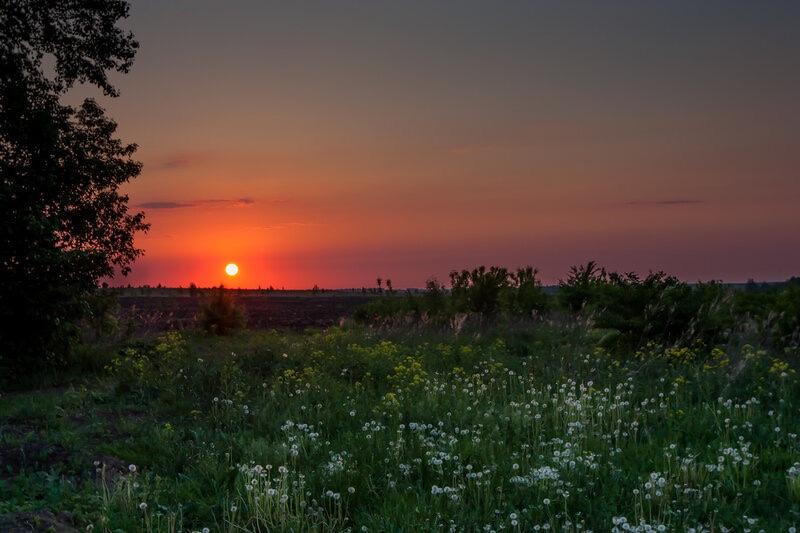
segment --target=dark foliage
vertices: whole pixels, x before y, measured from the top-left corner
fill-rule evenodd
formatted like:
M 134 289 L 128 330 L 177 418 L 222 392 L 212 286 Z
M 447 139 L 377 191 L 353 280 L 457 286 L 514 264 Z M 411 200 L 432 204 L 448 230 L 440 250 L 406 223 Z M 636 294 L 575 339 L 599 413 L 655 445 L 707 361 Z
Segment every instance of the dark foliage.
M 728 292 L 722 284 L 713 282 L 691 286 L 663 272 L 652 272 L 642 279 L 634 273 L 608 273 L 591 262 L 581 267 L 573 267 L 568 278 L 560 283 L 558 297 L 565 309 L 590 319 L 595 327 L 609 330 L 608 344 L 624 345 L 632 348 L 651 341 L 670 344 L 690 340 L 711 344 L 723 341 L 728 335 L 733 324 Z
M 202 329 L 213 334 L 226 335 L 244 326 L 245 324 L 245 317 L 242 308 L 237 304 L 233 295 L 221 286 L 217 289 L 212 290 L 202 303 L 198 319 L 198 323 Z
M 800 345 L 800 280 L 794 278 L 783 284 L 748 284 L 744 290 L 736 290 L 719 282 L 688 284 L 662 272 L 652 272 L 643 278 L 634 273 L 609 272 L 593 262 L 572 267 L 566 279 L 561 281 L 555 295 L 550 295 L 541 286 L 535 268 L 525 267 L 513 272 L 501 267 L 483 267 L 451 272 L 449 290 L 432 279 L 422 294 L 408 293 L 405 297 L 385 296 L 360 308 L 355 315 L 356 320 L 364 322 L 385 321 L 398 317 L 414 317 L 422 323 L 435 326 L 449 326 L 457 314 L 476 315 L 480 323 L 506 321 L 510 325 L 521 320 L 561 317 L 588 323 L 598 334 L 600 343 L 605 347 L 630 351 L 649 343 L 709 347 L 729 342 L 734 336 L 742 342 L 750 340 L 756 343 L 787 347 Z
M 123 0 L 66 1 L 17 0 L 3 2 L 0 11 L 0 218 L 0 373 L 8 377 L 60 361 L 76 333 L 76 324 L 90 309 L 90 298 L 100 278 L 119 272 L 126 274 L 141 251 L 133 246 L 134 233 L 148 229 L 141 213 L 129 213 L 127 197 L 118 193 L 118 187 L 138 175 L 142 166 L 132 158 L 136 148 L 115 138 L 116 125 L 95 101 L 88 99 L 76 108 L 62 104 L 59 98 L 76 83 L 93 84 L 112 97 L 118 94 L 107 78 L 110 71 L 128 72 L 137 47 L 132 35 L 116 27 L 117 22 L 128 15 L 128 4 Z
M 547 310 L 550 304 L 549 299 L 543 290 L 535 269 L 531 267 L 525 267 L 513 272 L 505 268 L 482 266 L 471 270 L 453 271 L 450 275 L 451 288 L 447 289 L 435 279 L 428 280 L 423 294 L 408 292 L 402 297 L 389 294 L 360 308 L 354 316 L 357 320 L 368 321 L 402 314 L 414 316 L 432 324 L 447 324 L 455 314 L 477 314 L 484 323 L 500 317 L 521 317 L 530 318 L 539 316 Z
M 779 286 L 763 287 L 749 287 L 735 294 L 733 304 L 736 315 L 748 320 L 757 329 L 757 333 L 762 337 L 770 340 L 777 345 L 792 346 L 800 345 L 800 278 L 792 278 Z

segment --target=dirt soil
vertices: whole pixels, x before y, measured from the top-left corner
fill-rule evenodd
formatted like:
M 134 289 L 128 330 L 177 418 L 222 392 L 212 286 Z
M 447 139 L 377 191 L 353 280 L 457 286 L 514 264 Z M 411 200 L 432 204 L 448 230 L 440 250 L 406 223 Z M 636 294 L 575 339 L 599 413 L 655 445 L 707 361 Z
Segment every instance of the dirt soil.
M 31 441 L 16 445 L 0 445 L 0 479 L 7 477 L 12 477 L 23 471 L 48 471 L 51 467 L 68 461 L 71 456 L 67 450 L 58 444 L 52 444 L 39 441 Z
M 327 296 L 304 295 L 300 296 L 269 295 L 240 297 L 236 300 L 244 307 L 248 326 L 252 328 L 269 328 L 301 330 L 308 327 L 325 327 L 337 324 L 341 318 L 350 316 L 356 308 L 368 302 L 372 296 L 355 294 Z M 121 319 L 133 324 L 136 329 L 144 329 L 153 331 L 173 329 L 184 329 L 192 326 L 201 304 L 203 297 L 175 296 L 119 296 Z
M 0 530 L 4 533 L 24 533 L 37 532 L 60 533 L 77 533 L 78 530 L 72 526 L 72 517 L 69 513 L 63 512 L 55 515 L 48 510 L 42 510 L 34 513 L 16 513 L 5 515 L 0 515 Z

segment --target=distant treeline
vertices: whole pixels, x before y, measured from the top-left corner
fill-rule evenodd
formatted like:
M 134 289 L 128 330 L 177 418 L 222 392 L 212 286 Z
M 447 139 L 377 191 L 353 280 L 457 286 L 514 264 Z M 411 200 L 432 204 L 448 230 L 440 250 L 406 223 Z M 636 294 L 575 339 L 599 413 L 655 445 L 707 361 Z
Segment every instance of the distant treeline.
M 716 281 L 689 284 L 663 272 L 652 272 L 643 277 L 633 273 L 609 272 L 592 261 L 584 265 L 572 267 L 567 277 L 560 281 L 556 290 L 547 290 L 537 277 L 538 271 L 530 266 L 514 270 L 495 266 L 450 272 L 449 288 L 431 279 L 423 292 L 407 292 L 403 295 L 387 295 L 362 306 L 353 317 L 360 322 L 388 325 L 411 324 L 452 327 L 459 327 L 466 322 L 482 325 L 501 322 L 573 319 L 584 321 L 602 337 L 601 345 L 637 347 L 651 342 L 686 345 L 696 343 L 711 345 L 727 342 L 733 337 L 782 346 L 797 346 L 800 339 L 800 278 L 792 278 L 782 283 L 748 283 L 733 286 Z
M 374 287 L 326 288 L 315 285 L 307 289 L 276 287 L 272 286 L 252 288 L 238 288 L 226 287 L 222 285 L 216 286 L 200 287 L 192 283 L 186 287 L 182 286 L 172 287 L 160 284 L 154 285 L 145 284 L 137 286 L 133 285 L 110 287 L 107 283 L 103 283 L 100 288 L 112 292 L 118 296 L 198 296 L 217 291 L 221 288 L 229 292 L 245 296 L 255 296 L 279 293 L 346 294 L 358 294 L 371 295 L 395 292 L 390 286 L 385 290 L 381 287 Z M 415 292 L 421 289 L 410 289 Z

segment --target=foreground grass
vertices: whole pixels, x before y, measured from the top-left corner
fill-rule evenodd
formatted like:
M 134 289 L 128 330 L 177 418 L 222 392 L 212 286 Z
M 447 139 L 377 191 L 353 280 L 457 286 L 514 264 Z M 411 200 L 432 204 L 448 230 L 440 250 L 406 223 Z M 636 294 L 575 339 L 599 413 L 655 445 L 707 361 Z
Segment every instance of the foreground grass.
M 650 347 L 636 354 L 612 354 L 596 347 L 590 334 L 574 328 L 539 326 L 534 329 L 459 335 L 378 334 L 367 330 L 332 329 L 318 333 L 247 332 L 224 338 L 172 334 L 122 347 L 101 347 L 90 361 L 99 371 L 68 388 L 0 396 L 0 517 L 35 526 L 44 508 L 79 527 L 107 531 L 316 531 L 500 531 L 687 531 L 787 531 L 800 521 L 799 387 L 791 364 L 794 354 L 776 354 L 746 346 L 699 350 Z

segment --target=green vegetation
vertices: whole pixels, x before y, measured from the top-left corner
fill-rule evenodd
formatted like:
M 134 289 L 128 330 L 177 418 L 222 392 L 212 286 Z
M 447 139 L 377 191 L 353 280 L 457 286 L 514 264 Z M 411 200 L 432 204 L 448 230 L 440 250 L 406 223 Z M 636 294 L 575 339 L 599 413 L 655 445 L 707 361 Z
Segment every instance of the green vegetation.
M 800 279 L 792 278 L 784 283 L 762 286 L 750 283 L 742 289 L 735 289 L 718 282 L 688 284 L 662 272 L 653 272 L 643 278 L 634 273 L 609 272 L 592 262 L 571 269 L 566 279 L 560 282 L 557 291 L 548 293 L 537 278 L 537 271 L 529 266 L 513 272 L 501 267 L 480 268 L 451 272 L 449 290 L 434 280 L 429 281 L 423 293 L 408 292 L 403 296 L 387 295 L 365 306 L 356 313 L 355 318 L 361 323 L 389 326 L 407 325 L 451 327 L 454 323 L 470 322 L 484 324 L 560 319 L 566 317 L 583 320 L 605 334 L 601 345 L 610 349 L 630 351 L 651 342 L 668 345 L 720 344 L 733 337 L 778 348 L 797 345 L 800 341 Z
M 68 516 L 75 526 L 100 531 L 462 531 L 624 531 L 682 531 L 694 527 L 698 531 L 786 531 L 800 521 L 800 452 L 796 348 L 754 347 L 736 336 L 719 343 L 644 344 L 633 350 L 605 347 L 606 332 L 583 319 L 551 318 L 534 322 L 503 321 L 454 329 L 350 326 L 300 334 L 244 330 L 225 336 L 177 332 L 110 345 L 97 340 L 73 356 L 84 372 L 63 388 L 0 396 L 0 523 L 52 524 L 53 517 Z M 464 298 L 430 291 L 419 300 Z M 496 274 L 486 274 L 486 294 L 494 292 Z M 487 306 L 479 297 L 469 305 Z

